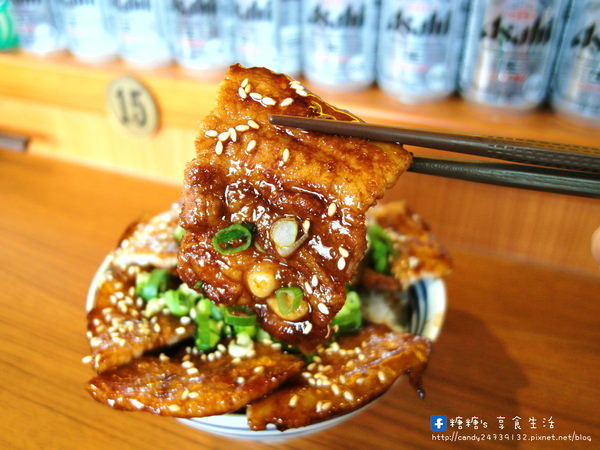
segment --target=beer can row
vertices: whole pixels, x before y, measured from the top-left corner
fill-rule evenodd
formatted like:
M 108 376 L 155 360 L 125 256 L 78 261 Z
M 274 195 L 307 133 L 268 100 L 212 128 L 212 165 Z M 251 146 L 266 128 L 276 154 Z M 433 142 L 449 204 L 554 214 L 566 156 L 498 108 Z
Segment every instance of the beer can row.
M 360 90 L 376 82 L 382 90 L 406 104 L 440 99 L 458 91 L 470 101 L 500 109 L 520 111 L 533 108 L 549 98 L 555 108 L 565 114 L 597 120 L 600 114 L 600 0 L 106 0 L 12 0 L 23 49 L 43 53 L 66 47 L 79 58 L 90 61 L 102 61 L 118 55 L 128 62 L 141 66 L 159 66 L 174 60 L 184 67 L 201 70 L 220 69 L 235 61 L 247 66 L 263 66 L 295 76 L 302 74 L 311 82 L 329 89 Z

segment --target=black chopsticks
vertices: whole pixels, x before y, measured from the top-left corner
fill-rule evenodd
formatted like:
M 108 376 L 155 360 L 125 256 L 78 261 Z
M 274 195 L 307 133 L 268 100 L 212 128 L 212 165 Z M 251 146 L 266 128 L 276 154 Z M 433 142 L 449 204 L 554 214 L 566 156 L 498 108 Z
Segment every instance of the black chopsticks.
M 541 141 L 466 134 L 440 132 L 370 124 L 359 122 L 352 122 L 279 115 L 272 115 L 269 119 L 272 124 L 331 134 L 356 137 L 379 141 L 411 145 L 521 163 L 517 164 L 486 162 L 476 162 L 452 159 L 439 159 L 428 157 L 414 157 L 409 171 L 471 181 L 581 196 L 600 198 L 600 148 L 561 144 Z

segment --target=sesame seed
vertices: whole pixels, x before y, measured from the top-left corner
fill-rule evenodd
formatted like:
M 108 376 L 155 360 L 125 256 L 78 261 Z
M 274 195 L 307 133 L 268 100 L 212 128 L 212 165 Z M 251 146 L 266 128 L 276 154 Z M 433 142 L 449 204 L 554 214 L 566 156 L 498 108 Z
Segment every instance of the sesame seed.
M 314 292 L 313 291 L 312 286 L 308 283 L 310 282 L 305 282 L 304 286 L 305 288 L 306 293 L 310 295 Z
M 178 327 L 175 329 L 175 333 L 178 335 L 182 335 L 186 333 L 186 331 L 185 327 Z
M 250 93 L 251 89 L 251 85 L 249 84 L 247 84 L 244 88 L 244 89 L 246 93 Z
M 161 362 L 165 362 L 169 361 L 170 358 L 166 355 L 164 353 L 160 353 L 159 358 L 159 359 Z
M 179 407 L 181 406 L 174 404 L 172 404 L 168 406 L 168 409 L 172 412 L 179 412 L 181 408 Z
M 347 258 L 349 257 L 349 252 L 343 247 L 339 247 L 339 252 L 342 257 Z
M 290 86 L 299 85 L 300 83 L 300 81 L 296 80 L 292 80 L 292 82 L 291 80 L 289 84 Z
M 418 257 L 414 256 L 409 256 L 408 258 L 408 262 L 409 268 L 413 269 L 417 267 L 419 265 L 420 261 Z
M 322 405 L 323 403 L 322 401 L 318 401 L 316 405 L 316 409 L 315 407 L 317 413 L 320 413 L 322 409 Z
M 245 78 L 241 83 L 241 87 L 244 88 L 246 87 L 249 81 L 248 78 Z
M 317 367 L 315 366 L 317 366 L 315 362 L 310 363 L 307 367 L 307 370 L 312 371 Z
M 298 395 L 294 394 L 290 399 L 288 403 L 289 406 L 291 407 L 295 407 L 297 403 L 298 399 Z
M 221 155 L 223 151 L 223 143 L 220 141 L 218 141 L 215 146 L 215 152 L 217 155 Z
M 187 325 L 191 323 L 191 318 L 188 316 L 181 316 L 180 319 L 180 323 L 183 325 Z
M 215 130 L 207 130 L 205 133 L 205 134 L 207 137 L 211 137 L 213 138 L 218 136 L 218 132 Z
M 216 356 L 212 353 L 209 353 L 207 356 L 208 361 L 210 362 L 214 361 L 215 357 Z
M 276 101 L 273 99 L 269 97 L 263 97 L 262 100 L 262 104 L 266 106 L 272 106 L 276 105 Z
M 305 233 L 309 233 L 308 232 L 310 228 L 310 220 L 308 219 L 306 219 L 303 221 L 302 228 Z
M 227 349 L 223 344 L 218 344 L 217 347 L 218 350 L 224 353 L 225 351 L 226 353 Z
M 386 376 L 384 372 L 380 370 L 379 372 L 378 370 L 377 376 L 380 382 L 384 383 L 386 380 Z
M 219 351 L 221 350 L 216 350 L 214 353 L 215 359 L 219 359 L 223 356 L 223 352 Z
M 249 152 L 250 152 L 255 148 L 256 144 L 256 140 L 250 140 L 247 145 L 246 151 Z
M 317 286 L 319 281 L 317 275 L 313 275 L 311 281 L 312 288 Z
M 364 383 L 365 379 L 363 378 L 358 378 L 355 380 L 355 384 L 360 385 L 362 385 Z
M 258 366 L 253 369 L 254 374 L 255 373 L 260 374 L 264 372 L 265 368 L 262 366 Z
M 245 382 L 245 378 L 241 376 L 238 376 L 236 379 L 236 383 L 239 384 L 241 384 Z
M 331 384 L 331 387 L 330 387 L 333 394 L 337 396 L 340 395 L 341 392 L 339 387 L 335 384 Z
M 280 102 L 280 106 L 283 107 L 285 107 L 291 105 L 293 102 L 293 98 L 289 97 L 286 98 Z
M 247 123 L 250 127 L 254 129 L 258 129 L 260 128 L 258 124 L 258 123 L 251 119 L 250 118 L 247 122 Z
M 188 389 L 185 389 L 182 393 L 181 398 L 182 400 L 186 400 L 188 398 L 189 394 L 190 393 Z
M 312 329 L 312 323 L 308 322 L 304 327 L 303 332 L 303 334 L 309 334 Z
M 331 217 L 336 213 L 337 207 L 335 203 L 330 203 L 327 209 L 327 214 L 330 218 Z
M 221 142 L 228 140 L 230 137 L 230 133 L 229 131 L 225 131 L 221 133 L 218 136 L 219 141 L 223 141 Z
M 245 99 L 247 98 L 247 94 L 243 88 L 241 86 L 238 90 L 238 96 L 239 94 L 240 98 Z
M 351 402 L 355 399 L 354 398 L 353 394 L 349 391 L 345 391 L 343 395 L 346 400 Z
M 344 375 L 340 375 L 338 379 L 339 379 L 340 383 L 345 384 L 346 384 L 346 377 Z
M 190 399 L 194 399 L 198 397 L 199 395 L 199 393 L 197 392 L 190 392 L 188 396 Z
M 326 305 L 322 304 L 324 303 L 319 303 L 318 306 L 319 311 L 324 314 L 326 315 L 329 314 L 329 310 Z
M 337 266 L 339 270 L 343 270 L 345 268 L 346 264 L 346 260 L 344 258 L 340 258 L 338 261 Z
M 90 340 L 90 346 L 92 347 L 96 347 L 101 345 L 102 343 L 102 339 L 98 337 L 95 337 Z
M 231 128 L 227 131 L 229 131 L 231 140 L 234 142 L 238 141 L 237 140 L 237 134 L 234 128 Z
M 238 357 L 234 357 L 236 358 L 233 358 L 231 362 L 235 365 L 235 364 L 239 364 L 241 361 L 242 360 Z
M 242 124 L 240 125 L 235 126 L 235 129 L 240 132 L 244 132 L 249 130 L 250 127 L 247 125 Z
M 315 362 L 320 363 L 322 362 L 322 358 L 318 356 L 314 356 L 313 359 Z
M 187 374 L 191 376 L 194 376 L 199 374 L 199 370 L 197 368 L 193 367 L 186 370 Z
M 286 148 L 283 150 L 282 157 L 283 162 L 287 162 L 289 158 L 290 154 L 290 152 L 288 148 Z
M 82 358 L 81 361 L 84 364 L 88 364 L 92 362 L 92 357 L 91 355 L 87 355 Z
M 305 372 L 307 371 L 301 373 L 302 377 L 307 378 L 309 378 L 313 375 L 309 372 Z
M 187 360 L 189 361 L 185 361 L 181 364 L 183 368 L 188 369 L 194 367 L 194 365 L 191 361 Z
M 295 92 L 299 95 L 303 97 L 307 97 L 308 95 L 307 91 L 306 91 L 304 89 L 300 89 L 296 90 L 297 91 Z
M 248 95 L 254 100 L 259 101 L 262 99 L 262 95 L 258 93 L 254 92 L 252 92 Z

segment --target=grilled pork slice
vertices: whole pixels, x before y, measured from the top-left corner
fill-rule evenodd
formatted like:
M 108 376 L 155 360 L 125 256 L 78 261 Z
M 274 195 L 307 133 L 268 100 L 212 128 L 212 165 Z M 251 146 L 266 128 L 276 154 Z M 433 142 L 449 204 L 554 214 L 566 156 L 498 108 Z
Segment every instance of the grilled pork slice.
M 195 325 L 188 323 L 183 324 L 178 317 L 159 312 L 151 317 L 144 317 L 145 302 L 135 294 L 135 282 L 136 274 L 147 265 L 169 269 L 175 271 L 176 256 L 178 244 L 173 236 L 178 220 L 180 206 L 174 205 L 170 210 L 146 220 L 140 221 L 129 227 L 116 250 L 109 255 L 109 265 L 98 281 L 93 305 L 87 315 L 87 327 L 91 350 L 91 365 L 95 371 L 102 372 L 113 367 L 126 363 L 148 351 L 168 345 L 174 344 L 192 335 L 195 330 Z
M 345 286 L 355 274 L 366 248 L 365 213 L 410 164 L 410 154 L 400 146 L 281 128 L 270 124 L 267 117 L 272 114 L 286 114 L 309 117 L 328 117 L 336 120 L 357 121 L 355 116 L 335 108 L 307 91 L 297 82 L 263 68 L 246 69 L 234 64 L 220 87 L 216 108 L 203 120 L 196 144 L 196 157 L 185 170 L 184 201 L 181 224 L 186 231 L 179 254 L 178 273 L 187 286 L 197 286 L 200 281 L 204 292 L 213 301 L 230 305 L 245 304 L 255 310 L 263 327 L 277 339 L 309 351 L 317 347 L 329 333 L 329 323 L 345 302 Z M 276 289 L 290 287 L 302 289 L 302 302 L 292 316 L 278 309 L 274 293 Z M 247 246 L 249 239 L 240 227 L 245 227 L 251 234 L 251 245 Z
M 449 274 L 452 268 L 452 262 L 449 254 L 431 232 L 427 223 L 407 205 L 406 201 L 398 201 L 379 205 L 369 211 L 369 223 L 378 225 L 384 230 L 391 240 L 395 253 L 390 258 L 390 275 L 378 273 L 368 267 L 361 272 L 360 283 L 366 289 L 390 291 L 404 290 L 419 280 L 431 278 L 440 278 Z
M 213 352 L 209 360 L 206 354 L 196 355 L 185 353 L 176 358 L 146 356 L 139 358 L 124 366 L 103 373 L 90 381 L 87 388 L 94 399 L 117 409 L 136 411 L 146 411 L 165 416 L 186 417 L 200 417 L 223 414 L 239 410 L 250 402 L 271 392 L 288 379 L 301 371 L 304 363 L 299 357 L 283 353 L 272 345 L 255 344 L 255 356 L 235 360 L 226 352 Z
M 422 394 L 420 385 L 422 373 L 425 369 L 430 352 L 430 344 L 427 339 L 404 333 L 393 332 L 384 325 L 368 325 L 357 334 L 344 337 L 324 349 L 307 368 L 298 380 L 283 386 L 272 394 L 249 405 L 247 411 L 249 424 L 252 430 L 263 430 L 271 423 L 281 430 L 305 426 L 350 412 L 364 405 L 383 394 L 400 375 L 408 374 L 411 382 Z

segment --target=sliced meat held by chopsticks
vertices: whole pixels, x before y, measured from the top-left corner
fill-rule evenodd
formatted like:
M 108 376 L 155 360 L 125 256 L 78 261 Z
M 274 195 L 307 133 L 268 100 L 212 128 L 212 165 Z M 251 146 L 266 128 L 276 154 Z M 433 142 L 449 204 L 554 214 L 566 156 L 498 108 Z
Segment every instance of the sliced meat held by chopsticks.
M 202 417 L 234 412 L 244 407 L 250 402 L 271 392 L 292 376 L 297 375 L 304 366 L 304 361 L 297 356 L 284 353 L 270 345 L 256 344 L 253 356 L 242 358 L 233 358 L 225 351 L 214 351 L 209 359 L 206 354 L 199 355 L 187 354 L 175 358 L 146 356 L 137 359 L 124 366 L 104 372 L 91 380 L 88 384 L 87 389 L 94 399 L 117 409 L 133 411 L 146 411 L 165 416 L 184 417 Z
M 356 334 L 344 337 L 324 349 L 306 369 L 299 380 L 282 387 L 270 395 L 249 405 L 247 412 L 250 427 L 254 430 L 265 430 L 270 423 L 281 430 L 305 426 L 347 413 L 357 409 L 383 394 L 397 378 L 407 373 L 411 382 L 422 396 L 421 376 L 426 366 L 430 351 L 430 343 L 427 339 L 406 333 L 395 332 L 383 325 L 369 325 Z
M 246 304 L 256 311 L 262 326 L 277 339 L 301 347 L 306 353 L 317 347 L 329 334 L 329 324 L 346 300 L 345 286 L 355 274 L 366 248 L 365 213 L 410 164 L 410 154 L 400 146 L 282 128 L 269 124 L 269 114 L 288 114 L 307 117 L 329 117 L 336 120 L 358 120 L 355 116 L 335 108 L 304 89 L 300 83 L 262 68 L 247 69 L 235 64 L 220 87 L 216 108 L 204 119 L 196 144 L 196 158 L 187 166 L 184 188 L 184 204 L 181 223 L 186 232 L 179 255 L 178 275 L 191 287 L 201 283 L 203 290 L 213 301 L 230 305 Z

